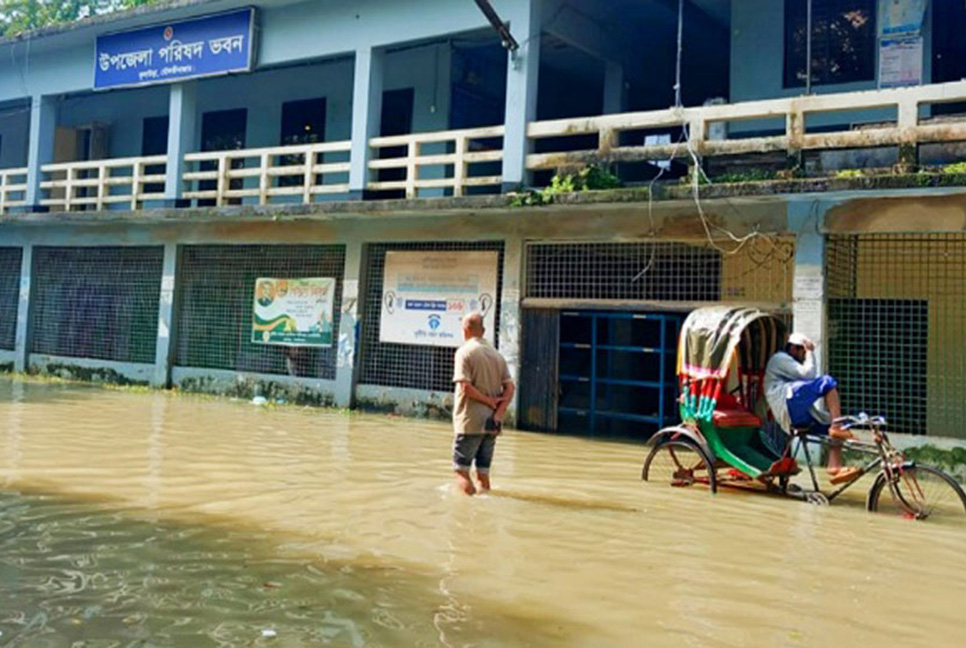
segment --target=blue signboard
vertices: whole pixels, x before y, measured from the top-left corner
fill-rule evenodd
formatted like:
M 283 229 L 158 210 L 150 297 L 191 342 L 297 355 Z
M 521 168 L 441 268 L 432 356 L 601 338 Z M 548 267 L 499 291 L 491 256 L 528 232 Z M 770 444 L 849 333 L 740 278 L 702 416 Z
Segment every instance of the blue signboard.
M 94 90 L 172 82 L 186 79 L 250 71 L 253 64 L 253 34 L 254 8 L 247 9 L 102 36 L 97 38 Z

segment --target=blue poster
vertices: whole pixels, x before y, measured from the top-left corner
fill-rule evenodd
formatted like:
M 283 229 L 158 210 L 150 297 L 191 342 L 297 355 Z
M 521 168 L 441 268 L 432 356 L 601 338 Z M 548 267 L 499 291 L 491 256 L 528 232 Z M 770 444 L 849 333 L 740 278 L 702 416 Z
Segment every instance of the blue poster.
M 94 90 L 172 82 L 186 79 L 250 71 L 253 64 L 253 34 L 254 8 L 247 8 L 242 10 L 171 23 L 125 32 L 110 34 L 98 37 L 96 47 Z
M 927 4 L 927 0 L 879 0 L 879 37 L 903 35 L 917 35 L 921 33 Z

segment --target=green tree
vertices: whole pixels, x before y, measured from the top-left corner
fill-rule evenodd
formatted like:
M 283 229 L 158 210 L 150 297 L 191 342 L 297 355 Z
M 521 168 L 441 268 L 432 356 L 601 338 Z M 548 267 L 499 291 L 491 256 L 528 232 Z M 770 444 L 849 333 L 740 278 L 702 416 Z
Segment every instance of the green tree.
M 155 3 L 158 0 L 0 0 L 0 35 L 13 36 L 23 32 L 53 25 L 73 22 L 88 17 Z

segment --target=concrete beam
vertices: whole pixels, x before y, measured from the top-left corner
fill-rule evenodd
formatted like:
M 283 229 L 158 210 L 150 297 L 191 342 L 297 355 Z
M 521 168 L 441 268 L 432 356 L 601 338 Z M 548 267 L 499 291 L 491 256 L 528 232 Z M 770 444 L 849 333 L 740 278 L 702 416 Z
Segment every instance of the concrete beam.
M 57 121 L 58 104 L 56 98 L 51 96 L 33 96 L 31 102 L 31 114 L 29 132 L 26 202 L 30 211 L 44 211 L 40 204 L 41 194 L 40 185 L 42 178 L 41 166 L 52 162 L 54 153 L 54 143 Z
M 521 45 L 518 51 L 508 56 L 508 68 L 506 98 L 503 173 L 503 185 L 505 192 L 521 188 L 527 182 L 526 157 L 530 150 L 527 129 L 528 124 L 537 118 L 537 106 L 541 39 L 541 16 L 539 0 L 522 0 L 509 18 L 514 35 Z
M 340 327 L 337 336 L 337 363 L 335 385 L 335 396 L 336 406 L 344 408 L 351 407 L 353 403 L 358 349 L 360 279 L 363 260 L 363 248 L 362 243 L 355 241 L 346 245 L 346 252 L 342 288 Z
M 353 93 L 351 151 L 349 184 L 350 194 L 353 198 L 361 199 L 368 182 L 369 174 L 368 165 L 371 154 L 369 140 L 379 135 L 381 121 L 384 81 L 385 55 L 384 51 L 371 48 L 362 48 L 356 51 Z
M 165 190 L 165 201 L 169 207 L 176 207 L 183 197 L 184 185 L 182 178 L 184 170 L 184 155 L 193 151 L 196 146 L 196 136 L 198 115 L 197 110 L 197 82 L 192 82 L 171 84 L 169 98 L 169 117 Z
M 32 272 L 32 258 L 33 246 L 25 243 L 22 248 L 22 261 L 20 277 L 19 296 L 15 337 L 15 351 L 14 370 L 20 372 L 26 371 L 28 365 L 29 345 L 29 325 Z
M 169 384 L 172 359 L 171 345 L 175 314 L 174 309 L 178 246 L 174 243 L 165 243 L 164 250 L 161 289 L 159 305 L 158 324 L 154 374 L 151 382 L 153 386 L 163 388 Z

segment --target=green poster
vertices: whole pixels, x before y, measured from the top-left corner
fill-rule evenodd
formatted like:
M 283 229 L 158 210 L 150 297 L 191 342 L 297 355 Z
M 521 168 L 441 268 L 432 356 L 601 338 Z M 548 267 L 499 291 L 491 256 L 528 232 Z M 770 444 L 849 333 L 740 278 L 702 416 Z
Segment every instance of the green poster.
M 253 320 L 252 343 L 258 343 L 291 346 L 313 346 L 330 347 L 333 343 L 333 316 L 336 282 L 334 278 L 305 278 L 295 279 L 257 278 L 255 284 L 253 307 Z

